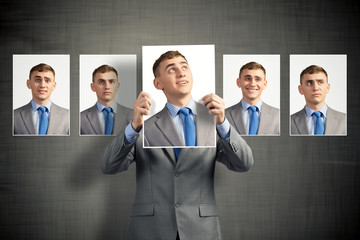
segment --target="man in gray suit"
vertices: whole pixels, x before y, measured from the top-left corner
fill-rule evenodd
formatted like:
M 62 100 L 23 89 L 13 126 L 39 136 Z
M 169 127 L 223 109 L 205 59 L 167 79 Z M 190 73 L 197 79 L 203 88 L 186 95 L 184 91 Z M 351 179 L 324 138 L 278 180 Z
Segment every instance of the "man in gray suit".
M 101 65 L 93 71 L 91 87 L 92 91 L 96 93 L 98 99 L 95 105 L 81 112 L 80 134 L 89 135 L 117 135 L 131 120 L 133 114 L 132 110 L 115 102 L 115 98 L 120 86 L 116 69 L 108 65 Z
M 217 210 L 214 191 L 214 170 L 216 161 L 223 163 L 228 169 L 240 172 L 246 171 L 253 165 L 253 156 L 250 148 L 237 132 L 233 130 L 225 117 L 224 101 L 214 94 L 209 94 L 203 97 L 203 105 L 207 107 L 209 114 L 214 115 L 218 134 L 216 148 L 182 148 L 177 150 L 173 148 L 143 148 L 143 116 L 148 114 L 151 104 L 150 95 L 142 91 L 134 104 L 134 117 L 131 123 L 107 146 L 100 159 L 100 165 L 103 173 L 113 174 L 127 170 L 132 162 L 136 162 L 136 169 L 137 189 L 126 239 L 137 240 L 173 240 L 177 239 L 186 240 L 192 239 L 197 240 L 222 239 Z M 191 110 L 196 109 L 187 103 L 191 101 L 192 77 L 185 57 L 176 51 L 170 51 L 163 54 L 155 63 L 153 69 L 155 76 L 154 84 L 158 89 L 162 89 L 170 104 L 166 114 L 171 115 L 173 105 L 178 108 L 188 106 Z M 175 128 L 179 126 L 176 122 L 163 121 Z M 183 129 L 177 133 L 181 136 L 188 133 Z M 185 119 L 185 129 L 188 123 Z M 155 127 L 148 124 L 148 128 Z M 201 116 L 195 114 L 195 118 Z
M 328 76 L 326 71 L 322 67 L 315 65 L 311 65 L 302 71 L 300 75 L 300 84 L 298 88 L 299 93 L 305 97 L 306 104 L 304 108 L 291 116 L 291 135 L 346 135 L 346 114 L 341 112 L 336 111 L 328 106 L 325 102 L 326 96 L 330 89 L 330 84 L 328 81 Z
M 226 116 L 229 120 L 230 124 L 242 135 L 280 135 L 280 130 L 279 124 L 280 122 L 280 113 L 279 109 L 272 107 L 261 100 L 262 91 L 266 88 L 267 84 L 265 68 L 260 64 L 256 62 L 249 62 L 241 67 L 239 75 L 237 79 L 237 86 L 242 90 L 242 100 L 237 104 L 226 109 Z M 253 114 L 256 114 L 255 125 L 252 121 Z
M 32 91 L 32 100 L 27 104 L 14 110 L 14 135 L 69 135 L 69 110 L 61 107 L 55 104 L 50 101 L 51 94 L 56 87 L 55 76 L 55 72 L 53 68 L 46 64 L 42 63 L 33 67 L 30 71 L 29 78 L 27 81 L 27 87 Z

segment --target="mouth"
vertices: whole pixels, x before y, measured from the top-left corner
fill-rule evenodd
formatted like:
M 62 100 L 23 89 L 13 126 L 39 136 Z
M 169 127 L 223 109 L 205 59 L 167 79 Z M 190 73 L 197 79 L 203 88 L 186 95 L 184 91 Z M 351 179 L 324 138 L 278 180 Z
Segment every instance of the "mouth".
M 177 85 L 184 85 L 188 83 L 188 81 L 184 80 L 182 81 L 180 81 L 175 84 Z
M 104 95 L 111 95 L 111 92 L 104 92 Z
M 257 92 L 259 90 L 256 88 L 246 88 L 248 92 L 253 93 Z
M 47 93 L 47 91 L 45 90 L 39 90 L 38 92 L 41 94 Z

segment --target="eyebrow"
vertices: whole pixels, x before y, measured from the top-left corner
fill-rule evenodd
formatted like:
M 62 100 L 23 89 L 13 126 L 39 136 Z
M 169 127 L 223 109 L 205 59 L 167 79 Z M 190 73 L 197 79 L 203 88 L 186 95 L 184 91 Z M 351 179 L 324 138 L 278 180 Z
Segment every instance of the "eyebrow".
M 166 71 L 169 67 L 177 65 L 175 63 L 171 63 L 169 64 L 165 67 L 165 69 Z M 180 62 L 180 64 L 184 64 L 188 65 L 189 64 L 185 61 L 181 61 L 183 62 Z
M 253 75 L 248 75 L 250 74 L 243 76 L 245 77 L 251 77 Z M 263 78 L 261 77 L 256 75 L 253 77 L 258 78 Z

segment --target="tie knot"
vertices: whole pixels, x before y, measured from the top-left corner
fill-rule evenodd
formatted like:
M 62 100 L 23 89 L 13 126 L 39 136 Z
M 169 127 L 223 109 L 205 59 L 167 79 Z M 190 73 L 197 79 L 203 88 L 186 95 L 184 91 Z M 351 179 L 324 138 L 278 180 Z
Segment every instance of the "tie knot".
M 110 107 L 104 107 L 104 110 L 108 113 L 112 112 L 112 108 Z
M 38 109 L 43 113 L 47 111 L 47 108 L 44 106 L 40 106 Z
M 312 115 L 315 115 L 317 117 L 315 118 L 320 118 L 322 115 L 322 113 L 318 111 L 315 111 L 315 113 L 314 111 Z
M 257 107 L 255 106 L 249 106 L 248 109 L 249 109 L 253 112 L 256 112 L 257 111 Z
M 182 108 L 179 110 L 179 114 L 180 113 L 184 115 L 187 116 L 190 114 L 190 109 L 188 108 Z

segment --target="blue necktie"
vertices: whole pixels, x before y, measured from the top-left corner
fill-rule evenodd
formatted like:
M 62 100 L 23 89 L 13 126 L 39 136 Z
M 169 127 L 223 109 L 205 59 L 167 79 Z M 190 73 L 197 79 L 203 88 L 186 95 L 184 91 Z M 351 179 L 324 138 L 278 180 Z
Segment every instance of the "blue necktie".
M 249 106 L 249 108 L 252 112 L 251 118 L 250 121 L 249 131 L 249 135 L 256 135 L 258 130 L 259 122 L 259 118 L 257 113 L 257 109 L 259 109 L 255 106 Z
M 107 112 L 105 122 L 105 135 L 111 135 L 113 130 L 113 126 L 114 124 L 112 114 L 111 115 L 112 109 L 110 107 L 106 107 L 103 109 Z
M 196 146 L 196 127 L 194 122 L 192 118 L 191 119 L 190 111 L 192 111 L 188 108 L 181 108 L 178 113 L 183 114 L 185 117 L 184 127 L 185 141 L 186 146 Z M 180 148 L 174 148 L 174 152 L 176 156 L 177 159 L 178 157 L 180 152 Z
M 40 118 L 38 134 L 41 135 L 46 135 L 47 133 L 48 125 L 49 121 L 47 115 L 46 116 L 47 108 L 43 106 L 41 106 L 37 109 L 41 111 L 41 115 Z
M 324 124 L 321 118 L 322 114 L 321 112 L 316 111 L 311 114 L 316 116 L 316 122 L 314 131 L 314 135 L 324 135 Z

